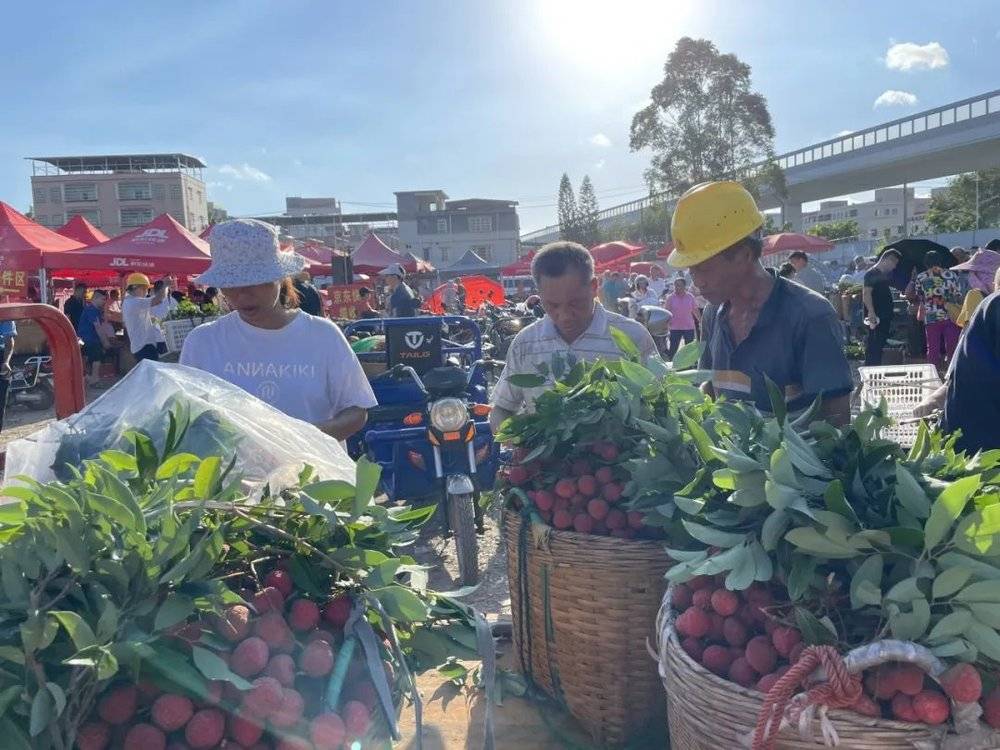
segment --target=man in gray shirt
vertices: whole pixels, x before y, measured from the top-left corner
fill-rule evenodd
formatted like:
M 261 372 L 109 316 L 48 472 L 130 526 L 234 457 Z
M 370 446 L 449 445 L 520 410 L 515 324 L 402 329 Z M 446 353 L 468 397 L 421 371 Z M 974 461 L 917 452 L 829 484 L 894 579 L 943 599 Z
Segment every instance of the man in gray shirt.
M 797 251 L 790 254 L 789 261 L 796 271 L 793 281 L 814 291 L 820 294 L 824 294 L 826 285 L 824 277 L 814 268 L 809 263 L 809 257 L 805 252 Z

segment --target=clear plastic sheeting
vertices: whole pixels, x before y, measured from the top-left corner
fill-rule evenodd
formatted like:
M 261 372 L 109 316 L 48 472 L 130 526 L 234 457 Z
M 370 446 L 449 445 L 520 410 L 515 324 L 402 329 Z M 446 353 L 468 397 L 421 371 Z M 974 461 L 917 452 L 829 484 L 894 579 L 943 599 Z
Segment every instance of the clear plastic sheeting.
M 49 425 L 30 436 L 8 444 L 4 483 L 24 474 L 40 482 L 71 478 L 68 466 L 76 466 L 108 449 L 131 450 L 126 434 L 131 429 L 149 434 L 161 455 L 170 427 L 169 413 L 178 414 L 188 427 L 175 452 L 192 453 L 200 457 L 221 456 L 225 465 L 236 455 L 236 469 L 251 492 L 266 485 L 277 488 L 294 485 L 304 465 L 313 466 L 319 478 L 355 482 L 355 465 L 339 442 L 313 426 L 288 416 L 236 386 L 203 371 L 179 365 L 144 361 L 120 382 L 76 415 Z

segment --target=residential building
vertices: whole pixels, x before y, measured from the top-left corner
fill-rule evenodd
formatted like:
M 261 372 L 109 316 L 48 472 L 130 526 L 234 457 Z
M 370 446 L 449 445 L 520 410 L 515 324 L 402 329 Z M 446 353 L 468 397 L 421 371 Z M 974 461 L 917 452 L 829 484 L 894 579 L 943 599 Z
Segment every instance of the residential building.
M 450 200 L 442 190 L 396 192 L 398 229 L 403 251 L 410 252 L 442 269 L 458 261 L 468 250 L 472 250 L 494 267 L 501 267 L 516 260 L 519 240 L 519 220 L 516 201 L 485 199 Z
M 209 224 L 215 224 L 229 219 L 230 217 L 227 210 L 219 204 L 208 200 L 207 205 L 207 213 Z
M 395 232 L 395 214 L 390 212 L 355 214 L 344 214 L 337 198 L 307 198 L 288 196 L 286 200 L 286 211 L 280 216 L 264 216 L 254 217 L 279 226 L 282 234 L 301 240 L 317 240 L 329 246 L 349 251 L 356 249 L 371 231 L 377 231 L 380 237 L 393 247 L 396 241 Z
M 875 189 L 873 201 L 858 203 L 850 203 L 846 200 L 830 200 L 821 202 L 818 210 L 802 213 L 802 224 L 804 232 L 818 224 L 852 220 L 858 222 L 860 239 L 882 238 L 887 236 L 896 237 L 926 233 L 926 217 L 931 197 L 916 197 L 913 187 L 906 188 L 906 199 L 904 208 L 904 187 Z M 904 211 L 907 218 L 907 228 L 904 232 Z
M 113 237 L 147 223 L 160 214 L 167 213 L 195 234 L 201 232 L 209 223 L 208 205 L 202 171 L 206 166 L 199 158 L 179 153 L 53 157 L 30 157 L 33 173 L 31 179 L 34 213 L 38 222 L 52 228 L 59 227 L 75 215 L 81 215 L 106 234 Z

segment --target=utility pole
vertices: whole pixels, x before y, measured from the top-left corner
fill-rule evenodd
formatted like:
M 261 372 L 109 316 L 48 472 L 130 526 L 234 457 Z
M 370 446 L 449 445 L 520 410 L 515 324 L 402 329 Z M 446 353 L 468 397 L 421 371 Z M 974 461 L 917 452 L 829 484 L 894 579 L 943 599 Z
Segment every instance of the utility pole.
M 977 170 L 975 173 L 975 230 L 978 231 L 980 227 L 980 178 L 979 173 Z

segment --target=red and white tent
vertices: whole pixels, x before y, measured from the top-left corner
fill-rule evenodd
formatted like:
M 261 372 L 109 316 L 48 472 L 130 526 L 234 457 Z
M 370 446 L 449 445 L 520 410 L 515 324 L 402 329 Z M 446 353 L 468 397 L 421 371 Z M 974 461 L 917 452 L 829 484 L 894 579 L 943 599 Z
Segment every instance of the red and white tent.
M 501 269 L 501 276 L 505 277 L 522 276 L 530 275 L 531 271 L 531 263 L 537 251 L 533 250 Z
M 640 255 L 645 250 L 644 246 L 638 246 L 619 241 L 600 244 L 589 249 L 594 261 L 595 271 L 599 273 L 607 270 L 628 272 L 630 261 Z
M 393 263 L 398 263 L 406 267 L 414 264 L 405 256 L 393 250 L 387 245 L 374 233 L 370 233 L 357 249 L 351 255 L 355 273 L 374 274 L 378 273 Z
M 64 236 L 44 227 L 25 216 L 6 203 L 0 201 L 0 271 L 24 271 L 35 272 L 42 266 L 42 253 L 48 253 L 55 256 L 84 247 L 82 243 Z
M 172 274 L 191 275 L 205 272 L 211 261 L 208 243 L 193 234 L 168 214 L 162 214 L 147 224 L 100 244 L 70 252 L 43 252 L 43 263 L 45 268 L 69 272 L 77 269 L 86 270 L 107 270 L 122 273 L 137 271 L 155 274 Z
M 69 221 L 56 231 L 60 235 L 67 237 L 81 243 L 86 246 L 95 245 L 109 240 L 108 236 L 81 215 L 75 215 Z

